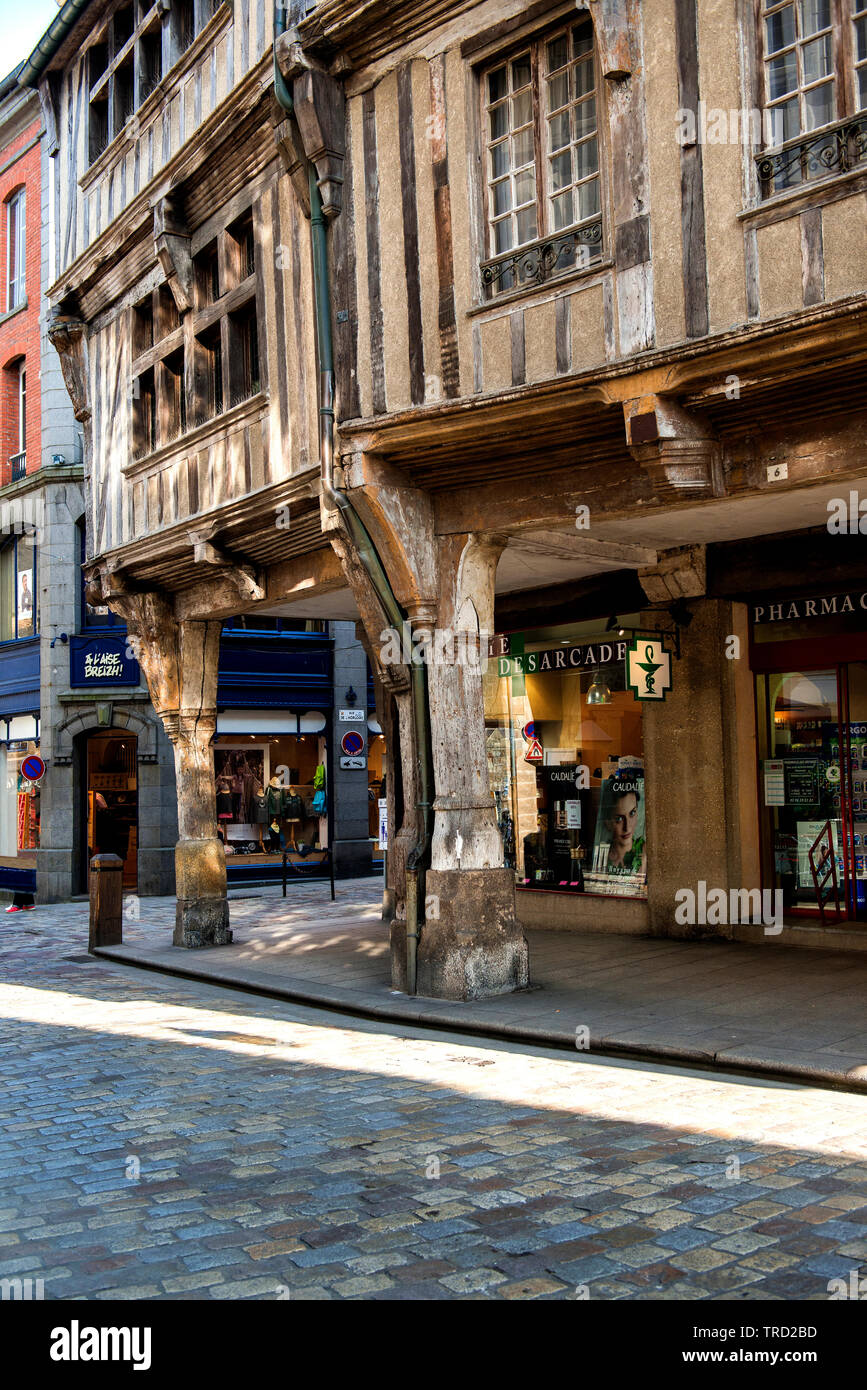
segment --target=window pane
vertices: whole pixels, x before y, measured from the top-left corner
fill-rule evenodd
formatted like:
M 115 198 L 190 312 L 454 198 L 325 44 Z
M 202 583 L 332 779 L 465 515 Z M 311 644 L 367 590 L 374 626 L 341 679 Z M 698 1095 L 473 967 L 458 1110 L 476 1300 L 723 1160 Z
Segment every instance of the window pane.
M 492 178 L 500 177 L 506 174 L 509 169 L 509 148 L 508 141 L 505 141 L 492 147 L 490 152 L 491 162 L 491 174 Z
M 553 72 L 562 67 L 568 62 L 569 56 L 567 35 L 560 35 L 547 44 L 548 62 L 548 71 Z
M 537 235 L 536 210 L 534 206 L 521 211 L 516 214 L 517 232 L 517 241 L 519 245 L 535 239 Z
M 516 129 L 531 122 L 533 117 L 531 92 L 527 90 L 512 99 L 512 128 Z
M 17 553 L 17 633 L 19 638 L 33 636 L 36 630 L 35 623 L 36 612 L 34 549 L 32 539 L 23 537 L 18 540 Z
M 830 26 L 830 0 L 800 0 L 801 28 L 802 36 L 806 37 Z
M 867 57 L 867 17 L 863 17 L 854 22 L 855 46 L 856 62 L 864 61 Z
M 593 138 L 576 147 L 575 155 L 576 165 L 576 179 L 580 180 L 597 172 L 599 163 L 597 139 Z
M 575 66 L 575 98 L 583 97 L 594 90 L 594 73 L 592 61 L 584 60 Z
M 575 106 L 573 118 L 576 138 L 580 138 L 596 130 L 596 103 L 594 97 Z
M 531 79 L 531 70 L 529 54 L 525 54 L 512 62 L 512 90 L 515 91 L 530 84 Z
M 553 231 L 559 231 L 569 226 L 574 222 L 572 195 L 571 190 L 559 195 L 551 200 L 553 224 Z
M 767 65 L 768 75 L 769 97 L 772 101 L 788 92 L 796 90 L 798 85 L 796 57 L 794 49 L 783 56 L 773 59 Z
M 794 98 L 771 109 L 772 143 L 778 145 L 800 134 L 800 119 L 798 98 Z
M 498 255 L 510 250 L 512 246 L 512 219 L 509 217 L 494 225 L 494 238 L 495 254 Z
M 534 151 L 533 128 L 529 127 L 513 137 L 512 143 L 513 155 L 513 167 L 518 168 L 524 165 L 534 162 Z
M 529 168 L 515 176 L 514 184 L 515 190 L 515 204 L 519 206 L 534 200 L 536 191 L 535 186 L 535 168 Z
M 802 51 L 804 79 L 805 83 L 810 83 L 832 72 L 832 48 L 831 35 L 829 34 L 815 40 L 803 46 Z
M 790 45 L 795 41 L 794 5 L 788 5 L 782 10 L 773 15 L 766 18 L 766 52 L 770 54 Z
M 858 73 L 858 80 L 859 84 L 858 99 L 859 110 L 867 109 L 867 68 L 861 68 Z
M 0 554 L 0 640 L 12 640 L 15 636 L 15 563 L 14 542 L 5 546 Z
M 600 209 L 599 196 L 599 181 L 597 177 L 579 186 L 576 191 L 578 202 L 578 221 L 582 221 L 598 214 Z
M 569 144 L 570 140 L 569 117 L 568 112 L 564 112 L 549 120 L 549 151 L 555 151 Z
M 555 191 L 570 185 L 572 181 L 571 162 L 571 152 L 567 150 L 555 156 L 550 162 L 552 174 L 552 186 Z
M 511 193 L 510 182 L 508 178 L 492 186 L 492 209 L 495 217 L 505 214 L 511 207 Z
M 508 133 L 508 104 L 503 104 L 490 111 L 490 136 L 492 140 L 499 139 Z
M 582 24 L 573 29 L 573 52 L 575 57 L 592 52 L 593 40 L 593 32 L 591 24 Z
M 507 92 L 507 72 L 505 67 L 503 67 L 488 75 L 488 100 L 489 104 L 493 104 L 506 96 Z
M 548 80 L 548 103 L 549 111 L 555 111 L 569 103 L 569 90 L 568 69 L 555 77 Z
M 808 130 L 813 130 L 834 119 L 834 94 L 833 83 L 829 82 L 808 91 L 805 95 L 806 124 Z

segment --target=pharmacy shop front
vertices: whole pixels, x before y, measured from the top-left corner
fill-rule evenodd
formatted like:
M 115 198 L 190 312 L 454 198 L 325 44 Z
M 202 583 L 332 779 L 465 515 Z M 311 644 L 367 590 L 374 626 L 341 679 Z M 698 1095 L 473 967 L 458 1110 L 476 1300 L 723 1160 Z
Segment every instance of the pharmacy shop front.
M 786 914 L 811 916 L 820 922 L 867 922 L 867 588 L 781 598 L 772 594 L 760 595 L 750 602 L 751 635 L 750 656 L 756 684 L 759 815 L 763 886 L 781 890 Z M 816 875 L 823 842 L 833 849 L 833 872 Z

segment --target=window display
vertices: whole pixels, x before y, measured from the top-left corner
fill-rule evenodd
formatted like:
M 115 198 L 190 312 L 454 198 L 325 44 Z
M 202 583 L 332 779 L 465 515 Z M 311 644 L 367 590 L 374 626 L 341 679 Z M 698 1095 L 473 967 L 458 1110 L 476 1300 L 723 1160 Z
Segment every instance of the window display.
M 0 806 L 0 855 L 6 863 L 13 865 L 22 860 L 28 861 L 39 847 L 40 831 L 40 787 L 22 776 L 22 764 L 29 755 L 38 753 L 39 745 L 36 740 L 13 742 L 3 753 L 5 769 L 2 785 L 2 802 Z
M 625 660 L 627 643 L 599 633 L 598 624 L 586 624 L 565 629 L 550 629 L 512 638 L 509 655 L 491 662 L 485 675 L 487 753 L 506 866 L 514 869 L 519 888 L 646 898 L 647 880 L 642 707 L 626 684 Z M 625 625 L 637 625 L 639 619 L 625 618 Z
M 290 856 L 304 859 L 313 854 L 323 855 L 327 842 L 324 738 L 309 734 L 277 736 L 264 740 L 251 735 L 240 742 L 237 736 L 227 739 L 218 736 L 214 744 L 214 762 L 217 824 L 227 855 L 280 856 L 288 850 Z

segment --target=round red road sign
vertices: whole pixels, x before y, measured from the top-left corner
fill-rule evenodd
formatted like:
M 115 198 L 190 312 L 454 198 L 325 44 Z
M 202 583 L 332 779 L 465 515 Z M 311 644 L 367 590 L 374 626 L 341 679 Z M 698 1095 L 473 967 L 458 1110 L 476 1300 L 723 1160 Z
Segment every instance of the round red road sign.
M 26 781 L 35 782 L 40 780 L 44 775 L 46 770 L 46 766 L 43 760 L 37 755 L 28 755 L 21 764 L 21 774 Z
M 341 741 L 341 745 L 345 754 L 350 756 L 362 754 L 364 747 L 364 740 L 361 734 L 355 730 L 351 730 L 344 734 Z

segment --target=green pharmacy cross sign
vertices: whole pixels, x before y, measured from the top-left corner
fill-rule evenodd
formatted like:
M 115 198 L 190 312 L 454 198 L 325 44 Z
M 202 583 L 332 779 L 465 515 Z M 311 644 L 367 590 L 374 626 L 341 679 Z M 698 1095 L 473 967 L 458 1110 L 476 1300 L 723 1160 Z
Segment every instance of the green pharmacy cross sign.
M 667 691 L 671 688 L 671 656 L 660 641 L 646 637 L 635 636 L 629 645 L 627 656 L 627 682 L 637 700 L 665 700 Z

